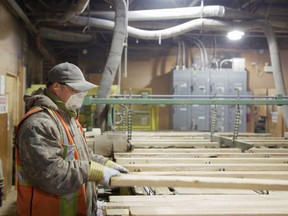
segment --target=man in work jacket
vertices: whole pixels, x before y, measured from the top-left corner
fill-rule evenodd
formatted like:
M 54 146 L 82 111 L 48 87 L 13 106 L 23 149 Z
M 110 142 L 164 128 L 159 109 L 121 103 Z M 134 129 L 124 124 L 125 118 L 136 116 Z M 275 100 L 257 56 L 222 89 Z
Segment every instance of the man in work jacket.
M 78 112 L 83 102 L 84 97 L 88 90 L 95 88 L 95 85 L 85 80 L 81 70 L 76 65 L 65 62 L 57 65 L 48 72 L 46 88 L 41 88 L 33 92 L 31 96 L 25 96 L 24 98 L 28 111 L 18 126 L 15 141 L 17 152 L 17 172 L 18 176 L 17 193 L 17 214 L 20 216 L 32 215 L 30 216 L 54 216 L 61 215 L 65 216 L 88 215 L 97 215 L 97 197 L 95 184 L 100 183 L 108 187 L 111 176 L 118 176 L 121 173 L 128 173 L 127 169 L 100 155 L 96 155 L 87 147 L 85 137 L 82 128 L 77 119 Z

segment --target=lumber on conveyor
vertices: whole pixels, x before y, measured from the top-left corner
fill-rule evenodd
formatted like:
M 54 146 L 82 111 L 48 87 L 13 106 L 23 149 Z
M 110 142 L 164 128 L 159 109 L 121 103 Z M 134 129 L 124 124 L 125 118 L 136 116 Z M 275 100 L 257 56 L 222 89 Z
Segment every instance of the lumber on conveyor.
M 270 190 L 274 191 L 278 190 L 283 191 L 288 191 L 288 180 L 270 179 L 249 179 L 233 178 L 211 177 L 203 177 L 181 176 L 149 176 L 141 175 L 141 177 L 136 175 L 127 174 L 111 178 L 111 186 L 125 187 L 140 186 L 168 187 L 183 187 L 206 188 L 215 188 L 238 189 L 265 190 Z

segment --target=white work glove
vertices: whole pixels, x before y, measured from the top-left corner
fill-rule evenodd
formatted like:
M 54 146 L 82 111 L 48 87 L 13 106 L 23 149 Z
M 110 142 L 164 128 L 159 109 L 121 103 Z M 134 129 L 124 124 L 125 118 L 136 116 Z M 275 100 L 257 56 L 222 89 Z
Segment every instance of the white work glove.
M 105 186 L 109 186 L 111 177 L 114 176 L 118 176 L 122 174 L 117 170 L 112 168 L 110 168 L 108 167 L 96 162 L 92 161 L 90 161 L 90 166 L 88 180 L 96 182 L 97 184 L 99 183 Z
M 122 174 L 117 170 L 110 168 L 106 166 L 104 166 L 103 173 L 103 177 L 101 181 L 99 183 L 105 186 L 109 186 L 110 184 L 110 180 L 112 176 L 118 176 Z
M 108 160 L 105 164 L 105 166 L 112 168 L 119 171 L 121 173 L 129 173 L 129 170 L 122 166 L 110 160 Z

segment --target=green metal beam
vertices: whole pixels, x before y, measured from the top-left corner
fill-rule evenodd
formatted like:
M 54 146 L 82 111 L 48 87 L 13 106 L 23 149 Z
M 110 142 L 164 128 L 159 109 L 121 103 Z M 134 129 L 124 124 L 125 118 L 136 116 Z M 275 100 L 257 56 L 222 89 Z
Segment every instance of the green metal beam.
M 96 98 L 92 96 L 89 96 L 85 97 L 83 105 L 100 104 L 134 104 L 157 105 L 239 105 L 280 105 L 278 106 L 284 105 L 288 105 L 288 100 L 283 98 L 267 99 L 266 100 L 262 99 L 207 99 L 154 99 L 140 98 L 134 99 L 124 98 L 118 99 L 120 98 L 105 98 L 107 99 L 100 98 Z

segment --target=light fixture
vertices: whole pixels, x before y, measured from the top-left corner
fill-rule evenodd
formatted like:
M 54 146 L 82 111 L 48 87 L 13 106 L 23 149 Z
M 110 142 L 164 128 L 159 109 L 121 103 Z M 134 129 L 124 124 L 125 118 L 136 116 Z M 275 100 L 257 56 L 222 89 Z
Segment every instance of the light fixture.
M 85 55 L 88 53 L 88 50 L 85 48 L 82 49 L 82 54 Z
M 244 32 L 238 30 L 234 30 L 232 31 L 231 31 L 227 33 L 227 37 L 231 40 L 239 40 L 244 36 Z

